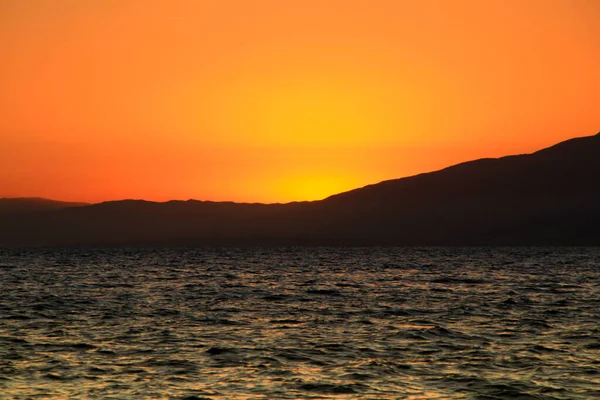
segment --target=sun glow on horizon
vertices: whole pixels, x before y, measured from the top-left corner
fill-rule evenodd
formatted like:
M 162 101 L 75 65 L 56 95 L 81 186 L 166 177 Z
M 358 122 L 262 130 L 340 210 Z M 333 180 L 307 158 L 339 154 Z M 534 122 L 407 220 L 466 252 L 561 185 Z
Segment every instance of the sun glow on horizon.
M 275 187 L 280 187 L 281 198 L 294 199 L 321 200 L 333 195 L 361 187 L 366 183 L 361 183 L 360 180 L 343 174 L 331 175 L 316 174 L 314 175 L 308 175 L 292 176 L 280 183 Z

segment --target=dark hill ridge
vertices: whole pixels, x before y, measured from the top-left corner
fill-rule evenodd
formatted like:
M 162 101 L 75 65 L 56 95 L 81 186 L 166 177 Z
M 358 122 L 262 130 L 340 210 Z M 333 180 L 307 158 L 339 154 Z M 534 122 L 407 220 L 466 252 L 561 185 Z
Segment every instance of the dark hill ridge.
M 346 210 L 348 231 L 359 219 L 371 222 L 354 233 L 364 240 L 368 237 L 378 237 L 377 242 L 385 243 L 480 244 L 600 244 L 600 239 L 593 221 L 599 222 L 600 187 L 597 183 L 600 173 L 600 135 L 571 140 L 529 155 L 510 156 L 497 159 L 483 159 L 461 164 L 435 172 L 381 183 L 331 197 L 326 202 L 335 203 L 337 210 Z M 351 216 L 351 210 L 361 210 L 361 216 Z
M 600 134 L 593 136 L 569 140 L 531 154 L 466 162 L 439 171 L 384 182 L 332 196 L 322 201 L 284 204 L 240 204 L 227 202 L 175 201 L 160 203 L 132 200 L 112 202 L 37 212 L 0 214 L 0 246 L 147 244 L 151 245 L 482 245 L 600 245 Z
M 0 214 L 13 213 L 19 213 L 36 212 L 57 210 L 65 208 L 85 206 L 90 204 L 86 203 L 76 202 L 64 202 L 40 198 L 0 198 Z

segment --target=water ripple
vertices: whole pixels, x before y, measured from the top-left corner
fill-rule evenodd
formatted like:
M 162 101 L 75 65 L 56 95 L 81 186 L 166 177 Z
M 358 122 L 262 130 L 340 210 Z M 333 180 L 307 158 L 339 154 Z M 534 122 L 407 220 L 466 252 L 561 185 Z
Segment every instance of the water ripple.
M 363 399 L 600 399 L 600 249 L 591 248 L 489 248 L 467 249 L 436 248 L 130 249 L 62 249 L 0 250 L 0 399 L 67 398 L 263 399 L 332 398 Z

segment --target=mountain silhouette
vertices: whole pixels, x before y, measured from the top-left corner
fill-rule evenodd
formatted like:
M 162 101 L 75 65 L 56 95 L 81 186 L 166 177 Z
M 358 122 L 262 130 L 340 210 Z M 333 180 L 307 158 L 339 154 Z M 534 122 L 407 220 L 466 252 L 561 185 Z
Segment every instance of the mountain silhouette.
M 600 133 L 594 136 L 572 139 L 531 154 L 470 161 L 433 172 L 379 183 L 332 196 L 321 201 L 280 204 L 241 204 L 228 202 L 172 201 L 161 203 L 138 200 L 115 201 L 89 205 L 73 205 L 39 208 L 14 207 L 14 212 L 0 212 L 0 246 L 145 245 L 206 245 L 210 246 L 283 245 L 600 245 Z M 8 199 L 18 203 L 24 199 Z
M 88 203 L 76 202 L 66 202 L 51 200 L 43 198 L 0 198 L 0 214 L 34 212 L 49 211 L 73 207 L 89 205 Z

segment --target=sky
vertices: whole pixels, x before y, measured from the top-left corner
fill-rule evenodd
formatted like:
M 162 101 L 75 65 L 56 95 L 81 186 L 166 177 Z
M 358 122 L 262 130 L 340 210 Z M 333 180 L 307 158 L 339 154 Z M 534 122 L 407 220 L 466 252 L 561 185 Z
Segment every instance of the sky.
M 368 184 L 434 170 L 472 159 L 530 152 L 572 137 L 592 135 L 600 130 L 600 0 L 202 0 L 0 0 L 0 197 L 43 197 L 61 200 L 94 202 L 130 198 L 160 201 L 180 199 L 271 203 L 319 199 Z

